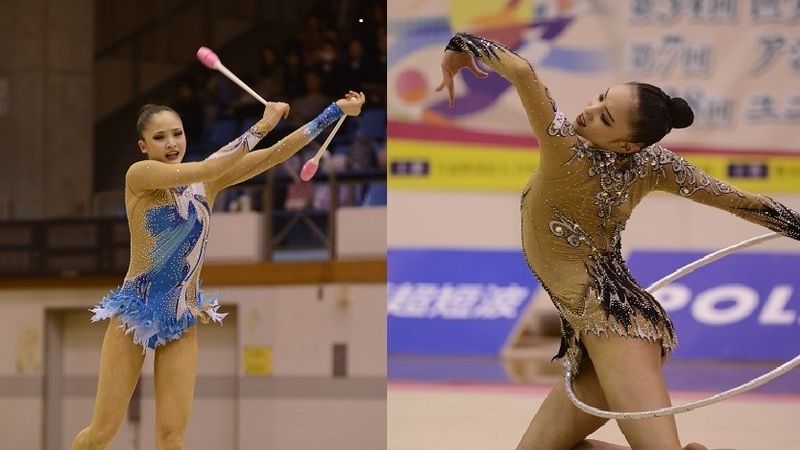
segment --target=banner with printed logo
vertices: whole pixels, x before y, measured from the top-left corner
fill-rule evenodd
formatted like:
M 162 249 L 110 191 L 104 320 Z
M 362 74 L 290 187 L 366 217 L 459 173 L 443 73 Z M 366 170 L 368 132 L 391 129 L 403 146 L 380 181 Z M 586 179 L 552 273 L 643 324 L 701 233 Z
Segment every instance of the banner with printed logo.
M 675 358 L 765 360 L 788 360 L 800 354 L 800 255 L 782 254 L 745 253 L 728 256 L 688 275 L 665 287 L 654 294 L 673 319 L 679 340 L 679 346 L 674 355 Z M 706 255 L 694 252 L 634 251 L 628 259 L 631 270 L 644 287 L 669 273 Z
M 388 354 L 498 355 L 540 286 L 528 269 L 520 251 L 390 249 L 388 255 Z M 667 286 L 654 294 L 673 320 L 679 339 L 679 346 L 672 358 L 696 359 L 787 360 L 800 354 L 800 254 L 743 253 L 729 256 L 696 271 Z M 632 272 L 642 286 L 647 286 L 669 273 L 706 255 L 695 251 L 644 251 L 636 250 L 627 258 Z
M 506 155 L 497 150 L 533 153 L 537 145 L 516 92 L 510 84 L 494 73 L 482 80 L 465 71 L 456 78 L 455 106 L 450 106 L 445 92 L 434 92 L 441 80 L 439 66 L 445 45 L 455 32 L 467 31 L 500 41 L 529 61 L 567 118 L 575 118 L 590 98 L 616 84 L 634 80 L 656 84 L 672 95 L 684 97 L 695 111 L 695 122 L 690 128 L 673 132 L 662 143 L 692 159 L 695 154 L 712 159 L 713 175 L 743 187 L 765 191 L 798 192 L 799 186 L 789 181 L 800 171 L 800 2 L 790 0 L 523 0 L 519 1 L 489 0 L 477 2 L 426 0 L 394 0 L 388 3 L 388 87 L 390 185 L 396 188 L 517 189 L 525 183 L 525 173 L 508 173 Z M 440 142 L 474 146 L 458 158 L 437 154 Z
M 389 249 L 387 258 L 388 296 L 387 302 L 388 353 L 396 354 L 498 355 L 512 329 L 539 286 L 529 270 L 520 251 L 434 250 L 412 249 Z

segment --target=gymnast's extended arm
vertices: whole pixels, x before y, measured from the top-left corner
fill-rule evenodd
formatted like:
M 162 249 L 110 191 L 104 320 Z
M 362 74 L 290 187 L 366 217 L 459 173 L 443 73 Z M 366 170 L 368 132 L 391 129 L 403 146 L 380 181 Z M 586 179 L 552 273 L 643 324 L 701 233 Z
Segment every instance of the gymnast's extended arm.
M 222 176 L 247 155 L 264 136 L 276 126 L 281 117 L 285 117 L 288 112 L 288 104 L 276 102 L 270 102 L 266 107 L 262 118 L 242 135 L 217 151 L 202 161 L 176 164 L 172 164 L 154 160 L 147 160 L 136 162 L 128 170 L 126 176 L 126 187 L 135 194 L 150 190 L 181 186 L 199 182 L 209 182 Z
M 655 151 L 660 163 L 661 176 L 657 179 L 656 189 L 672 193 L 706 205 L 727 211 L 745 220 L 765 227 L 773 231 L 796 240 L 800 240 L 800 213 L 765 195 L 755 194 L 740 190 L 703 172 L 676 154 L 664 148 L 656 146 Z
M 486 76 L 475 67 L 471 57 L 477 58 L 484 64 L 511 83 L 517 91 L 531 127 L 540 143 L 543 161 L 557 149 L 569 149 L 577 140 L 571 125 L 562 112 L 558 109 L 547 88 L 541 81 L 529 62 L 502 44 L 485 38 L 467 33 L 456 33 L 448 43 L 442 63 L 443 81 L 437 91 L 447 87 L 450 94 L 451 102 L 453 97 L 452 78 L 461 68 L 468 68 L 479 77 Z M 559 164 L 571 156 L 572 152 L 565 152 L 559 160 Z M 469 59 L 465 59 L 466 55 L 470 55 Z
M 261 149 L 251 152 L 239 161 L 221 177 L 209 183 L 212 189 L 217 192 L 224 188 L 249 179 L 267 170 L 284 161 L 308 144 L 326 128 L 335 122 L 345 114 L 350 115 L 358 115 L 364 102 L 364 94 L 352 92 L 345 97 L 330 105 L 314 119 L 290 134 L 269 148 Z

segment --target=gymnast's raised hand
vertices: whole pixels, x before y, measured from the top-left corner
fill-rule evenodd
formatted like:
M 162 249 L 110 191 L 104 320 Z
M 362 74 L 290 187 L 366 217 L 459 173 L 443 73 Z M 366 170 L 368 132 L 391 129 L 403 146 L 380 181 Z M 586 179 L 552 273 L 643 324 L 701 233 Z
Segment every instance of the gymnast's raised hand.
M 463 52 L 457 52 L 449 49 L 444 52 L 441 64 L 442 81 L 435 91 L 439 92 L 447 88 L 449 99 L 449 105 L 452 107 L 455 101 L 454 90 L 454 78 L 457 73 L 463 69 L 468 69 L 477 77 L 482 79 L 488 77 L 488 74 L 477 66 L 475 59 L 471 54 Z
M 261 129 L 258 131 L 267 132 L 273 130 L 281 119 L 287 119 L 290 109 L 289 104 L 282 102 L 267 102 L 261 119 L 258 123 Z
M 365 94 L 362 92 L 356 92 L 351 90 L 343 98 L 336 101 L 336 105 L 340 108 L 345 115 L 355 116 L 360 115 L 361 109 L 365 102 Z

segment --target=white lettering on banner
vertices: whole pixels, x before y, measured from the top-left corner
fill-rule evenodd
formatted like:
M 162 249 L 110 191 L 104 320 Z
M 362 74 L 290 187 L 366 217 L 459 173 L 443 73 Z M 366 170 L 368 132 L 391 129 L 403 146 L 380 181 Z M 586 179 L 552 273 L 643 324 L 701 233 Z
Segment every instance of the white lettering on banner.
M 438 284 L 431 284 L 421 283 L 413 285 L 407 282 L 396 287 L 392 283 L 388 283 L 388 303 L 387 307 L 389 315 L 395 315 L 403 317 L 426 317 L 430 306 L 438 294 Z
M 692 305 L 692 314 L 699 322 L 711 325 L 726 325 L 739 322 L 751 315 L 758 305 L 758 293 L 751 288 L 741 285 L 726 285 L 707 290 L 697 295 Z
M 675 311 L 680 310 L 689 305 L 692 297 L 692 292 L 687 286 L 673 283 L 668 285 L 657 291 L 653 295 L 659 302 L 666 311 Z
M 455 284 L 415 283 L 388 283 L 387 313 L 391 316 L 409 318 L 439 318 L 456 320 L 473 319 L 515 319 L 519 316 L 519 307 L 529 298 L 531 290 L 526 287 L 513 284 L 506 286 L 472 283 Z
M 481 300 L 482 296 L 482 285 L 478 284 L 462 284 L 460 285 L 443 285 L 440 290 L 438 296 L 431 306 L 428 312 L 428 317 L 434 317 L 439 316 L 449 319 L 468 319 L 472 310 Z
M 666 311 L 673 312 L 689 307 L 693 318 L 700 323 L 717 326 L 730 325 L 744 320 L 753 315 L 758 309 L 760 302 L 758 291 L 748 286 L 739 284 L 730 284 L 722 285 L 700 292 L 693 298 L 693 293 L 687 286 L 673 283 L 661 289 L 653 294 Z M 769 326 L 789 326 L 800 323 L 798 312 L 787 308 L 793 293 L 792 285 L 781 284 L 773 287 L 761 307 L 757 320 L 759 324 Z
M 759 323 L 779 325 L 790 325 L 794 323 L 797 316 L 796 312 L 784 309 L 791 298 L 793 290 L 791 286 L 787 285 L 779 285 L 774 287 L 770 293 L 765 305 L 759 316 Z

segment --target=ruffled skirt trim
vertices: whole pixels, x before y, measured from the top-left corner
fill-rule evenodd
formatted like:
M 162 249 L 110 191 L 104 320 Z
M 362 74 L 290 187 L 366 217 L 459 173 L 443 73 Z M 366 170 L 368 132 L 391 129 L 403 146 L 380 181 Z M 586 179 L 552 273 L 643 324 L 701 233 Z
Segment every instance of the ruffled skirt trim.
M 116 316 L 126 334 L 133 334 L 133 343 L 143 346 L 143 354 L 147 348 L 154 349 L 158 346 L 180 338 L 183 333 L 190 327 L 196 325 L 198 317 L 204 323 L 212 321 L 222 324 L 222 320 L 228 313 L 218 313 L 219 304 L 218 299 L 219 293 L 207 298 L 202 293 L 198 293 L 198 308 L 192 308 L 178 318 L 166 314 L 146 302 L 138 296 L 123 292 L 121 288 L 113 291 L 108 295 L 95 307 L 89 310 L 94 313 L 91 322 L 112 318 Z

